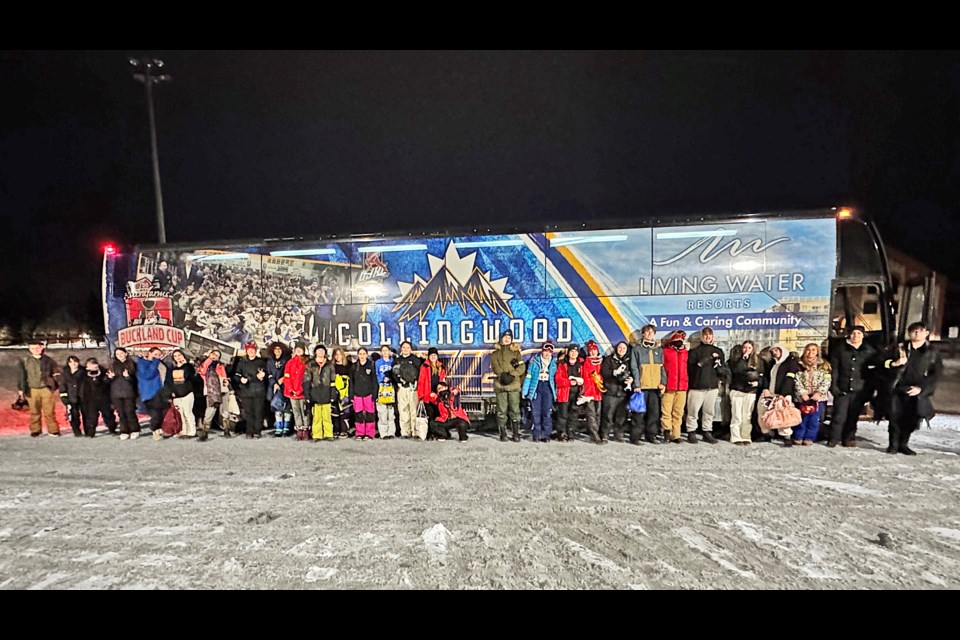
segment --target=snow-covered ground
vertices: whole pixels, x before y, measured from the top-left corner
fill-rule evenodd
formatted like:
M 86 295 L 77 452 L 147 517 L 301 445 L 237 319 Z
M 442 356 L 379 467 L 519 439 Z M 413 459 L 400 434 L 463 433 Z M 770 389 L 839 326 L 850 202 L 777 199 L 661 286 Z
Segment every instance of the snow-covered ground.
M 400 441 L 301 443 L 290 440 L 132 441 L 14 436 L 0 438 L 0 588 L 454 588 L 959 588 L 960 580 L 960 418 L 941 416 L 914 437 L 917 457 L 885 455 L 885 428 L 863 423 L 859 448 L 794 447 L 786 450 L 775 444 L 625 445 L 501 443 L 495 438 L 474 434 L 466 444 Z

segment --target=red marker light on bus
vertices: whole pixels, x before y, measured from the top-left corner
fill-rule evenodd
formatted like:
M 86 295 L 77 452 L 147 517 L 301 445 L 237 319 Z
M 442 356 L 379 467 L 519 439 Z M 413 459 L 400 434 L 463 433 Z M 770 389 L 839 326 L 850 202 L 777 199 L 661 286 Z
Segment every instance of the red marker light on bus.
M 118 254 L 117 246 L 111 243 L 107 243 L 102 246 L 102 250 L 105 255 L 110 256 Z

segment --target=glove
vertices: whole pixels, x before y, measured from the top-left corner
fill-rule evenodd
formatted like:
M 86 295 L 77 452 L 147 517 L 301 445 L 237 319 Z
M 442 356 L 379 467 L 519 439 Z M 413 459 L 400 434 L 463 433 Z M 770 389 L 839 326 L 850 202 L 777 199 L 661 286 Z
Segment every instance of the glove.
M 69 394 L 63 393 L 59 395 L 62 402 L 65 406 L 69 408 L 70 404 L 70 403 L 68 395 Z
M 522 361 L 520 359 L 516 358 L 511 361 L 511 366 L 515 368 L 519 367 Z
M 613 371 L 614 375 L 617 376 L 625 372 L 626 368 L 626 365 L 621 365 L 616 369 Z

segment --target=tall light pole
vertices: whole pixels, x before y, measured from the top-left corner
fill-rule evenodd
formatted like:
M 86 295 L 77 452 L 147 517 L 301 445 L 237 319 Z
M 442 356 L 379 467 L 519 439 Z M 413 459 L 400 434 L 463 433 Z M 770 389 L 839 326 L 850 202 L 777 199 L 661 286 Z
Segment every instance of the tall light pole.
M 162 195 L 159 168 L 158 153 L 152 92 L 153 85 L 168 81 L 172 79 L 170 75 L 160 74 L 159 69 L 163 67 L 163 61 L 153 58 L 129 58 L 129 62 L 134 70 L 133 77 L 145 85 L 149 122 L 154 187 L 155 191 L 158 238 L 160 244 L 166 244 L 166 239 Z

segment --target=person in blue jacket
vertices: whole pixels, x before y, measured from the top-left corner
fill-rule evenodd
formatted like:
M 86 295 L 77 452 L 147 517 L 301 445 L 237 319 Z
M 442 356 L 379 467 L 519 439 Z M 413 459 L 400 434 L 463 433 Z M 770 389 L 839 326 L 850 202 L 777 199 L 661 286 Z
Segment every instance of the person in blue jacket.
M 549 442 L 552 434 L 552 420 L 551 411 L 556 398 L 556 389 L 554 379 L 557 365 L 553 356 L 554 346 L 550 341 L 543 343 L 540 355 L 532 357 L 527 365 L 527 370 L 522 389 L 522 397 L 530 401 L 533 418 L 533 424 L 531 432 L 532 442 Z
M 136 360 L 137 380 L 139 395 L 150 415 L 150 426 L 154 441 L 162 438 L 161 426 L 168 403 L 168 399 L 163 392 L 167 369 L 162 360 L 163 354 L 160 348 L 154 347 L 149 349 L 145 356 Z

